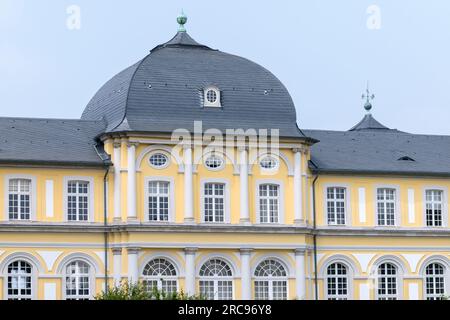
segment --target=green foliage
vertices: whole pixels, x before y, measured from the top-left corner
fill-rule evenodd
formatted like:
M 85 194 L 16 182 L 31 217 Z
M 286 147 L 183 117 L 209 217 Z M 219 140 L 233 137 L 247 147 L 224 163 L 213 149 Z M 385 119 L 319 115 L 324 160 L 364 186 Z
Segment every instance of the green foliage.
M 150 293 L 143 282 L 132 283 L 128 281 L 122 281 L 118 286 L 108 287 L 108 291 L 103 291 L 94 297 L 97 300 L 204 300 L 204 297 L 198 295 L 190 296 L 183 292 L 183 290 L 176 292 L 166 292 L 162 290 L 158 290 L 155 286 Z

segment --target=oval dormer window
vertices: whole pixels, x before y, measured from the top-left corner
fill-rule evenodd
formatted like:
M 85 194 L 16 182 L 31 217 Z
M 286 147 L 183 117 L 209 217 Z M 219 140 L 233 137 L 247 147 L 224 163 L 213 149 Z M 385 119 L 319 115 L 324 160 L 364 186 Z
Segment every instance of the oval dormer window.
M 212 156 L 207 157 L 204 162 L 206 167 L 211 170 L 220 170 L 223 166 L 224 162 L 223 159 L 218 156 L 214 155 L 210 155 Z
M 168 165 L 168 157 L 164 154 L 160 153 L 156 153 L 152 155 L 151 155 L 149 159 L 149 161 L 152 167 L 159 169 L 164 168 Z
M 204 106 L 207 107 L 220 107 L 220 91 L 217 87 L 211 86 L 204 88 Z
M 266 156 L 260 160 L 260 167 L 263 169 L 268 170 L 272 170 L 277 168 L 278 167 L 278 163 L 277 159 L 272 156 Z

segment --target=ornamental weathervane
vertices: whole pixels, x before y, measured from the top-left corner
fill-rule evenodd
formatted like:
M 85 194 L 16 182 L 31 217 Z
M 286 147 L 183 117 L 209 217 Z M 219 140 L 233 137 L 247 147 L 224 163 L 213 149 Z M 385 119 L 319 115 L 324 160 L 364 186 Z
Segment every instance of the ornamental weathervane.
M 369 82 L 367 82 L 366 94 L 362 94 L 362 99 L 365 99 L 366 101 L 366 103 L 364 105 L 365 110 L 369 113 L 372 108 L 371 100 L 372 102 L 376 96 L 374 94 L 370 94 L 369 87 Z
M 178 32 L 186 32 L 186 30 L 184 26 L 185 25 L 187 21 L 187 17 L 184 13 L 182 9 L 181 12 L 179 16 L 177 17 L 177 21 L 179 25 Z

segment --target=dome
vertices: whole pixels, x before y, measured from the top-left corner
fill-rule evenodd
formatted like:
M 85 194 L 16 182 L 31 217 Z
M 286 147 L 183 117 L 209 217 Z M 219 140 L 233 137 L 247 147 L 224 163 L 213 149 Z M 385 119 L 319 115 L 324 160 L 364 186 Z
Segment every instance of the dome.
M 289 93 L 282 83 L 270 72 L 261 66 L 244 58 L 212 49 L 195 41 L 184 31 L 179 31 L 171 40 L 152 49 L 146 57 L 116 75 L 103 86 L 89 102 L 82 115 L 82 119 L 97 120 L 101 119 L 106 122 L 106 132 L 142 132 L 171 133 L 174 129 L 183 128 L 192 132 L 195 121 L 202 121 L 203 132 L 211 127 L 221 130 L 225 133 L 225 129 L 280 129 L 280 137 L 305 137 L 297 126 L 295 107 Z M 206 108 L 203 102 L 205 88 L 214 86 L 220 93 L 220 108 Z

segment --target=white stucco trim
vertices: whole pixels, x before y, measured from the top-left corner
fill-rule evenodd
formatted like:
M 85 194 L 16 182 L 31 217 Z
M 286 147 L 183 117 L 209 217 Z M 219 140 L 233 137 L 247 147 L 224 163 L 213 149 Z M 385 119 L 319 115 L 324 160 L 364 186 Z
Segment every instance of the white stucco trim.
M 26 221 L 36 221 L 37 219 L 37 179 L 34 175 L 16 174 L 9 174 L 5 175 L 4 186 L 4 190 L 5 194 L 4 199 L 4 219 L 8 221 L 15 221 L 19 222 Z M 9 217 L 9 181 L 13 179 L 27 179 L 31 181 L 30 204 L 30 220 L 11 220 Z
M 180 173 L 184 172 L 184 164 L 182 159 L 179 154 L 176 153 L 178 152 L 171 152 L 173 151 L 172 147 L 165 145 L 151 145 L 142 150 L 138 156 L 136 160 L 136 170 L 140 172 L 142 164 L 144 158 L 150 153 L 153 153 L 160 152 L 164 154 L 168 157 L 168 165 L 170 165 L 170 162 L 174 159 L 176 164 L 178 165 L 178 172 Z
M 269 253 L 265 254 L 262 254 L 257 256 L 253 259 L 251 259 L 251 278 L 254 279 L 258 277 L 255 277 L 255 271 L 259 264 L 266 260 L 275 260 L 279 262 L 285 269 L 287 274 L 287 278 L 291 278 L 291 279 L 295 278 L 295 269 L 288 257 L 282 254 L 274 253 Z
M 201 179 L 200 186 L 200 194 L 201 216 L 201 223 L 206 224 L 218 224 L 229 223 L 231 222 L 230 211 L 230 182 L 228 179 L 214 178 L 207 178 Z M 205 222 L 204 218 L 205 216 L 204 203 L 205 197 L 204 193 L 205 189 L 205 183 L 220 183 L 225 185 L 224 204 L 224 222 Z
M 220 171 L 224 169 L 227 164 L 231 164 L 233 167 L 233 174 L 238 175 L 239 173 L 239 165 L 236 163 L 234 154 L 225 148 L 220 148 L 214 149 L 214 147 L 204 148 L 203 152 L 194 151 L 193 173 L 198 173 L 198 167 L 200 164 L 205 167 L 209 171 Z M 211 154 L 215 154 L 223 158 L 223 163 L 220 167 L 215 169 L 207 168 L 204 163 L 204 159 L 207 159 Z
M 95 201 L 94 184 L 94 177 L 90 176 L 64 176 L 63 181 L 63 216 L 65 222 L 74 223 L 79 223 L 94 222 L 94 205 Z M 69 221 L 68 218 L 68 181 L 84 181 L 89 183 L 88 200 L 88 221 Z
M 278 162 L 277 170 L 279 170 L 280 166 L 280 160 L 282 160 L 285 164 L 287 168 L 288 174 L 288 176 L 294 176 L 294 168 L 293 164 L 286 155 L 286 154 L 279 150 L 277 154 L 265 151 L 261 151 L 257 153 L 255 152 L 250 152 L 250 155 L 248 165 L 249 166 L 248 170 L 249 174 L 253 174 L 253 168 L 256 164 L 259 168 L 259 163 L 262 158 L 266 156 L 271 156 L 275 158 Z M 270 172 L 273 170 L 263 170 L 266 172 Z
M 426 273 L 425 275 L 426 268 L 429 264 L 433 263 L 437 263 L 442 265 L 445 269 L 444 277 L 445 287 L 445 295 L 449 295 L 450 293 L 450 260 L 448 256 L 440 255 L 433 254 L 425 259 L 420 263 L 419 272 L 419 273 L 423 280 L 422 282 L 423 284 L 423 290 L 422 288 L 423 295 L 423 299 L 426 299 Z
M 39 254 L 46 264 L 48 270 L 53 270 L 54 263 L 63 252 L 64 251 L 35 251 Z
M 347 293 L 348 300 L 353 300 L 354 296 L 354 287 L 353 282 L 354 278 L 359 276 L 360 272 L 359 268 L 351 257 L 345 255 L 339 254 L 328 256 L 325 260 L 321 265 L 319 272 L 320 277 L 324 280 L 323 290 L 325 299 L 328 300 L 327 279 L 328 278 L 327 273 L 327 268 L 332 264 L 336 263 L 340 263 L 344 265 L 347 269 L 347 285 L 348 295 Z
M 285 200 L 286 196 L 285 192 L 284 183 L 282 180 L 276 179 L 258 179 L 255 183 L 255 192 L 254 190 L 255 197 L 256 219 L 256 224 L 262 224 L 266 225 L 277 224 L 286 224 L 285 217 Z M 279 186 L 279 194 L 278 198 L 279 202 L 279 210 L 278 223 L 266 223 L 261 222 L 260 217 L 260 200 L 259 189 L 260 185 L 264 185 L 265 184 L 273 184 Z
M 386 263 L 391 263 L 396 266 L 397 270 L 397 277 L 398 300 L 402 300 L 404 296 L 403 288 L 404 284 L 403 279 L 409 275 L 409 271 L 402 259 L 397 256 L 393 255 L 384 255 L 379 257 L 374 261 L 372 265 L 370 274 L 374 279 L 374 287 L 375 295 L 374 293 L 375 300 L 378 300 L 378 268 L 381 264 Z
M 448 227 L 448 188 L 444 186 L 432 185 L 427 185 L 422 188 L 422 208 L 423 226 L 429 228 L 437 228 L 439 229 Z M 442 191 L 442 226 L 427 226 L 426 219 L 426 191 L 429 190 L 437 190 Z
M 407 190 L 408 194 L 408 222 L 411 223 L 411 224 L 415 222 L 416 218 L 415 210 L 416 212 L 415 203 L 415 190 L 411 188 L 410 188 Z
M 207 254 L 200 254 L 197 261 L 195 269 L 195 273 L 196 277 L 200 278 L 200 277 L 199 273 L 202 266 L 208 261 L 212 259 L 220 259 L 227 263 L 231 267 L 232 273 L 232 277 L 233 279 L 237 279 L 241 277 L 240 270 L 240 269 L 237 265 L 233 256 L 229 254 L 221 253 L 211 253 Z M 234 295 L 234 288 L 235 286 L 233 282 L 233 284 L 233 297 Z
M 148 184 L 149 182 L 153 182 L 160 181 L 169 183 L 169 199 L 168 222 L 175 222 L 175 217 L 174 215 L 175 211 L 175 181 L 173 177 L 165 176 L 152 176 L 150 177 L 145 177 L 144 180 L 144 209 L 143 216 L 145 222 L 160 223 L 158 222 L 164 223 L 167 221 L 150 221 L 148 215 L 149 206 L 148 199 L 149 195 Z

